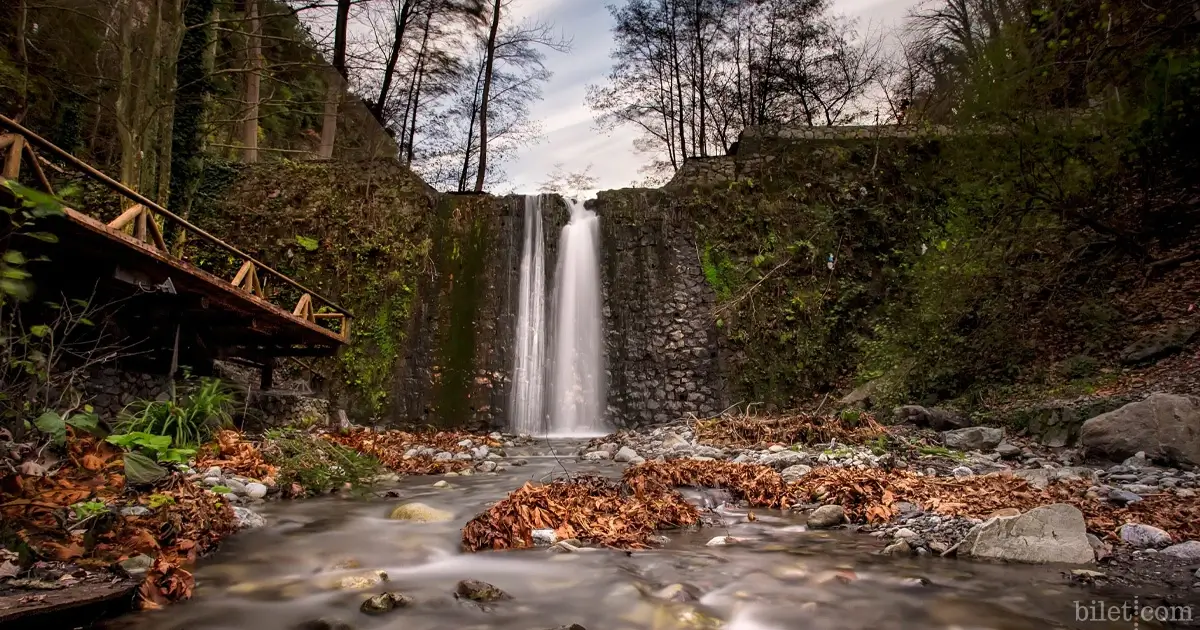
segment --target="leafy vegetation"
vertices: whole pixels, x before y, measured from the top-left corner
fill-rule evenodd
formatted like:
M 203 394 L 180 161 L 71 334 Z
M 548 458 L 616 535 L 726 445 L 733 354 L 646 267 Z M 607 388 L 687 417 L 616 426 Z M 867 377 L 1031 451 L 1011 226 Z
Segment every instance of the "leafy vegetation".
M 198 446 L 212 437 L 216 430 L 232 425 L 232 412 L 236 399 L 235 393 L 218 379 L 206 378 L 180 399 L 176 399 L 173 392 L 171 400 L 161 401 L 144 400 L 133 403 L 125 413 L 125 418 L 117 427 L 118 432 L 126 434 L 160 436 L 169 438 L 168 447 L 171 443 L 186 448 Z
M 311 494 L 325 493 L 348 485 L 354 488 L 361 488 L 369 485 L 383 470 L 378 460 L 325 439 L 318 435 L 290 429 L 276 429 L 265 433 L 261 450 L 267 461 L 278 468 L 278 482 L 286 486 L 296 484 Z

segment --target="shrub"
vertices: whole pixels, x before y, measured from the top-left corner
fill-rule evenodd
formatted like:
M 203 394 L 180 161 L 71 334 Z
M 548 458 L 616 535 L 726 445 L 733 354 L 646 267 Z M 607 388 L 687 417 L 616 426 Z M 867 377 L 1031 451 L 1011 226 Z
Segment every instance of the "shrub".
M 285 485 L 297 484 L 310 494 L 329 492 L 349 484 L 354 487 L 367 486 L 383 469 L 378 460 L 315 435 L 295 430 L 281 429 L 266 432 L 262 450 L 265 459 L 279 468 L 278 482 Z
M 126 419 L 118 426 L 118 433 L 139 433 L 169 437 L 177 447 L 195 447 L 210 438 L 217 429 L 232 425 L 232 410 L 236 400 L 234 392 L 217 379 L 202 379 L 198 387 L 181 399 L 174 398 L 166 401 L 137 401 L 125 410 Z

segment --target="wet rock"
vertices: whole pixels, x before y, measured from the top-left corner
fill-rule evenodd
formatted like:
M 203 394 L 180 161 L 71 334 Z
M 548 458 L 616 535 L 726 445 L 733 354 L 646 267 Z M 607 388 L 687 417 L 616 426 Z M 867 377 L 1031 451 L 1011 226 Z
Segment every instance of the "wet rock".
M 444 522 L 452 520 L 453 515 L 449 512 L 435 508 L 419 502 L 413 502 L 400 505 L 393 509 L 390 514 L 389 518 L 393 520 L 403 520 L 421 523 Z
M 637 452 L 627 446 L 622 446 L 613 456 L 613 461 L 620 463 L 627 463 L 639 457 Z
M 601 461 L 608 460 L 612 457 L 608 451 L 598 450 L 584 454 L 584 460 L 589 461 Z
M 920 536 L 914 531 L 908 528 L 901 528 L 894 533 L 893 537 L 898 540 L 919 540 Z
M 1142 497 L 1134 493 L 1117 488 L 1110 488 L 1108 492 L 1108 500 L 1116 505 L 1123 506 L 1141 501 Z
M 489 460 L 480 462 L 476 467 L 476 470 L 487 473 L 488 472 L 493 472 L 497 470 L 498 466 L 497 462 Z
M 449 489 L 453 487 L 450 483 L 443 479 L 438 481 L 433 484 L 433 487 L 441 489 Z
M 409 606 L 413 602 L 412 598 L 404 594 L 385 592 L 380 594 L 372 596 L 363 602 L 360 607 L 360 611 L 369 615 L 378 615 L 387 613 L 397 608 L 401 608 Z
M 921 427 L 926 427 L 939 431 L 945 431 L 963 428 L 968 425 L 966 420 L 954 413 L 939 408 L 928 408 L 916 405 L 909 405 L 896 408 L 893 413 L 899 423 L 909 422 Z
M 587 629 L 579 624 L 572 624 L 568 625 L 562 625 L 548 630 L 585 630 Z
M 154 564 L 154 559 L 144 554 L 140 554 L 121 561 L 119 564 L 122 569 L 132 577 L 140 577 L 146 574 Z
M 1142 452 L 1144 458 L 1196 465 L 1200 463 L 1200 399 L 1190 396 L 1154 393 L 1142 401 L 1131 403 L 1111 412 L 1099 415 L 1084 422 L 1079 442 L 1085 447 L 1087 455 L 1118 459 Z M 1145 465 L 1134 460 L 1132 467 L 1139 468 Z
M 1020 447 L 1004 442 L 1003 442 L 996 447 L 996 452 L 1003 458 L 1013 458 L 1020 455 L 1022 451 Z
M 1200 541 L 1189 541 L 1173 545 L 1162 550 L 1163 554 L 1175 557 L 1191 560 L 1200 560 Z
M 807 527 L 811 529 L 825 529 L 834 527 L 842 524 L 845 520 L 845 516 L 843 508 L 839 505 L 823 505 L 812 512 L 807 519 Z
M 455 596 L 461 598 L 480 603 L 484 603 L 512 599 L 509 595 L 500 589 L 488 583 L 471 579 L 467 579 L 459 582 L 457 585 Z
M 702 594 L 696 586 L 675 583 L 667 586 L 654 593 L 654 597 L 668 601 L 685 603 L 698 601 Z
M 711 547 L 722 546 L 726 546 L 738 543 L 738 540 L 731 536 L 718 536 L 709 540 L 705 545 Z
M 900 540 L 884 548 L 881 553 L 884 555 L 896 555 L 907 556 L 913 554 L 913 549 L 909 542 L 905 540 Z
M 250 509 L 244 507 L 236 506 L 233 507 L 235 518 L 235 524 L 240 529 L 252 529 L 264 527 L 266 524 L 265 520 L 262 516 Z
M 226 479 L 224 485 L 229 488 L 232 493 L 242 495 L 246 494 L 246 484 L 236 479 Z
M 386 572 L 382 571 L 372 571 L 360 574 L 345 576 L 336 579 L 331 585 L 332 588 L 339 590 L 362 590 L 372 588 L 379 585 L 388 580 L 388 576 Z
M 549 546 L 555 544 L 557 541 L 557 535 L 553 529 L 534 529 L 531 533 L 533 544 L 537 546 Z
M 1005 436 L 1002 428 L 982 427 L 967 427 L 943 432 L 942 437 L 945 446 L 952 449 L 967 451 L 972 450 L 990 450 L 998 446 Z
M 476 447 L 472 451 L 472 455 L 473 459 L 480 460 L 485 459 L 489 455 L 490 451 L 489 447 L 485 445 Z
M 790 466 L 781 471 L 781 475 L 784 481 L 789 482 L 795 482 L 812 471 L 812 467 L 804 464 L 795 464 L 797 465 Z
M 1054 504 L 1033 509 L 1021 516 L 994 518 L 972 528 L 958 547 L 959 556 L 997 559 L 1033 563 L 1069 563 L 1080 564 L 1094 562 L 1095 555 L 1088 540 L 1084 519 L 1079 509 L 1067 504 Z
M 268 489 L 266 485 L 258 482 L 253 482 L 245 485 L 245 494 L 251 498 L 256 499 L 264 498 L 268 494 Z
M 1121 526 L 1119 533 L 1121 540 L 1126 543 L 1139 548 L 1158 547 L 1171 544 L 1172 540 L 1168 533 L 1156 527 L 1137 523 L 1127 523 Z

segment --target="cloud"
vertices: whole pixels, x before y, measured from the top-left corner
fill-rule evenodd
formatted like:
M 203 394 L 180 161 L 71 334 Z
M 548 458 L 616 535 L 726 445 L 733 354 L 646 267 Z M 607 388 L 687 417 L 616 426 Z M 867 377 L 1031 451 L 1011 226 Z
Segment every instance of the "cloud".
M 512 6 L 512 16 L 519 19 L 536 18 L 554 22 L 574 44 L 570 54 L 549 54 L 545 65 L 554 74 L 544 89 L 542 101 L 532 108 L 533 116 L 541 121 L 544 134 L 543 141 L 520 151 L 505 167 L 508 174 L 506 191 L 533 192 L 559 162 L 567 172 L 581 171 L 590 165 L 601 189 L 625 187 L 642 178 L 638 170 L 649 161 L 648 156 L 638 153 L 632 146 L 638 132 L 629 126 L 607 134 L 594 128 L 592 113 L 584 103 L 587 84 L 603 82 L 610 69 L 609 52 L 612 44 L 611 31 L 613 21 L 604 3 L 596 0 L 516 0 Z M 917 0 L 833 0 L 833 11 L 886 29 L 895 25 Z

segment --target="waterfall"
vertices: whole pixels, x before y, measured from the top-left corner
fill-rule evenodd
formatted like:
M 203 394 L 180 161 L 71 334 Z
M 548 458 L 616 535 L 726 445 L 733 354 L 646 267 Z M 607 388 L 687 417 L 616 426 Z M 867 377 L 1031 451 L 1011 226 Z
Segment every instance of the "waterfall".
M 600 237 L 599 218 L 579 201 L 569 200 L 570 218 L 560 237 L 554 289 L 553 309 L 552 370 L 550 374 L 549 433 L 553 435 L 601 435 L 607 433 L 604 421 L 605 389 L 600 280 Z
M 544 241 L 542 223 L 542 195 L 529 195 L 524 198 L 524 234 L 520 266 L 515 356 L 512 393 L 509 407 L 511 431 L 535 435 L 545 434 L 544 413 L 544 392 L 546 336 L 546 291 Z

